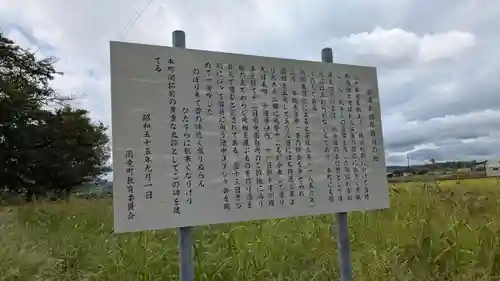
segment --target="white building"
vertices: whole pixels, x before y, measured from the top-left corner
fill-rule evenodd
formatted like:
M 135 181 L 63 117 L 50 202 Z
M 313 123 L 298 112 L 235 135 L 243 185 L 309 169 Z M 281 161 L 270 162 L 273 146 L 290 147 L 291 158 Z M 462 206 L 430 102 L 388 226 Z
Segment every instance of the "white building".
M 493 160 L 488 160 L 485 167 L 486 169 L 486 176 L 489 177 L 500 177 L 500 159 L 497 159 Z

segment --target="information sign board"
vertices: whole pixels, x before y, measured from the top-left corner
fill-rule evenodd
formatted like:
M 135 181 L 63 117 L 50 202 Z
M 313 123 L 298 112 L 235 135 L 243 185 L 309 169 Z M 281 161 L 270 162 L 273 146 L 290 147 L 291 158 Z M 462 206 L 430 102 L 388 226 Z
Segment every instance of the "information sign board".
M 272 58 L 120 42 L 111 42 L 111 78 L 115 232 L 126 232 L 285 217 L 387 208 L 389 204 L 376 68 L 370 67 Z

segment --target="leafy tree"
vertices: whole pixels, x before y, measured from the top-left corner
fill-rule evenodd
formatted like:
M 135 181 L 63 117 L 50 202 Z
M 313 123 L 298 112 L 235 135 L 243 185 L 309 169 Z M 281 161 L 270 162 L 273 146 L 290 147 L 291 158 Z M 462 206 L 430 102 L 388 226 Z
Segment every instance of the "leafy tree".
M 87 111 L 70 107 L 66 102 L 72 99 L 58 95 L 50 85 L 50 81 L 60 74 L 54 68 L 55 58 L 37 59 L 35 54 L 16 45 L 0 32 L 0 190 L 14 191 L 26 194 L 27 198 L 50 193 L 67 195 L 74 187 L 101 174 L 109 157 L 108 138 L 106 134 L 106 127 L 101 123 L 95 124 L 89 119 Z M 60 105 L 56 110 L 48 110 L 48 105 L 55 103 Z

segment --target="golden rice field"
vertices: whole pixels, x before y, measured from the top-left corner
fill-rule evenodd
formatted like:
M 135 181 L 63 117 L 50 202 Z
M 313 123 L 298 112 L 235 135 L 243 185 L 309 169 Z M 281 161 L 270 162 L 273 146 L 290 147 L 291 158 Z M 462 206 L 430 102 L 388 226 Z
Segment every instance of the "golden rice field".
M 500 280 L 500 186 L 495 179 L 473 180 L 399 184 L 391 188 L 391 208 L 383 211 L 351 213 L 349 217 L 354 276 L 356 281 L 424 280 L 472 280 L 477 281 Z M 112 203 L 109 199 L 95 200 L 74 199 L 68 202 L 34 204 L 29 206 L 5 208 L 0 212 L 0 280 L 58 280 L 120 280 L 178 280 L 178 253 L 176 232 L 171 230 L 119 235 L 112 234 Z M 196 280 L 260 280 L 338 280 L 336 241 L 332 229 L 333 215 L 308 217 L 201 227 L 196 230 Z

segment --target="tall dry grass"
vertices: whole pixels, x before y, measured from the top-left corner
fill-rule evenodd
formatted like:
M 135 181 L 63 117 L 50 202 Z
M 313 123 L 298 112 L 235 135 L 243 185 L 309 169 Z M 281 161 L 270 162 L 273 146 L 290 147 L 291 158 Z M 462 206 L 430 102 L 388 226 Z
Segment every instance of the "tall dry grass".
M 356 281 L 425 280 L 472 280 L 477 281 L 500 280 L 500 189 L 495 180 L 480 179 L 457 182 L 430 182 L 395 185 L 391 189 L 391 208 L 383 211 L 350 214 L 349 218 L 354 275 Z M 108 200 L 72 200 L 68 202 L 34 204 L 10 209 L 4 208 L 0 214 L 0 280 L 74 280 L 178 280 L 178 253 L 176 232 L 171 230 L 119 235 L 112 234 L 112 202 Z M 200 227 L 196 231 L 196 280 L 338 280 L 335 232 L 332 228 L 333 215 L 319 216 Z

